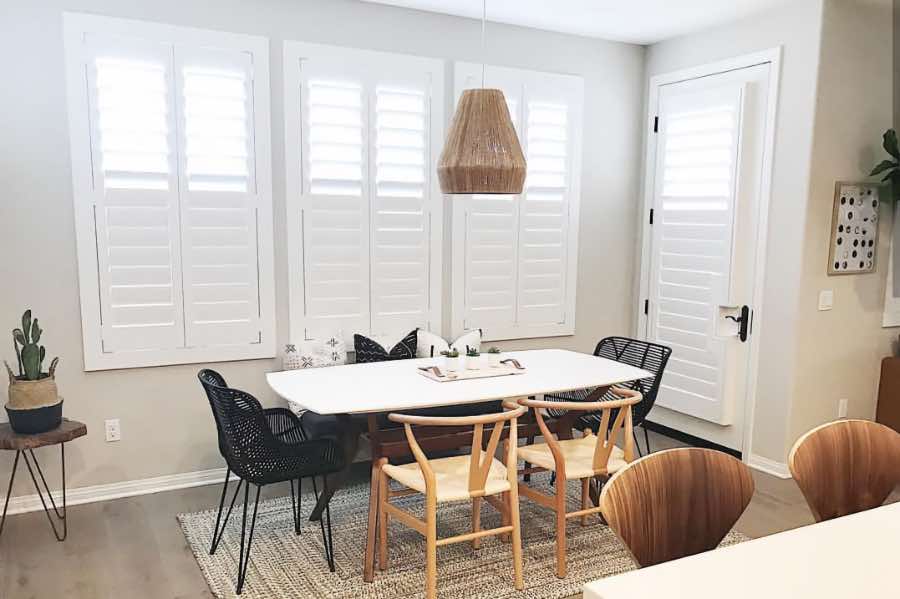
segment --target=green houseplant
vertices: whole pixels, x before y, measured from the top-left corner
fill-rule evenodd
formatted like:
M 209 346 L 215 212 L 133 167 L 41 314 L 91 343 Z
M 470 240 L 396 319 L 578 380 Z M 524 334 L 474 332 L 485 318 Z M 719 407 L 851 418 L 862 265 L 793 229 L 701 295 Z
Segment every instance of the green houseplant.
M 13 329 L 12 333 L 18 368 L 17 375 L 5 360 L 9 377 L 9 403 L 5 406 L 11 426 L 17 433 L 30 434 L 44 432 L 57 427 L 61 423 L 62 401 L 58 394 L 55 378 L 55 371 L 58 364 L 58 357 L 51 361 L 48 371 L 43 371 L 43 364 L 46 357 L 46 348 L 39 344 L 43 333 L 37 318 L 33 319 L 30 308 L 22 316 L 22 327 Z
M 890 158 L 882 161 L 871 171 L 870 176 L 882 176 L 882 183 L 890 184 L 890 192 L 885 199 L 893 201 L 894 207 L 894 221 L 892 233 L 892 253 L 893 263 L 892 276 L 894 297 L 900 297 L 900 214 L 897 213 L 898 199 L 900 199 L 900 145 L 897 133 L 894 129 L 888 129 L 883 136 L 883 148 Z

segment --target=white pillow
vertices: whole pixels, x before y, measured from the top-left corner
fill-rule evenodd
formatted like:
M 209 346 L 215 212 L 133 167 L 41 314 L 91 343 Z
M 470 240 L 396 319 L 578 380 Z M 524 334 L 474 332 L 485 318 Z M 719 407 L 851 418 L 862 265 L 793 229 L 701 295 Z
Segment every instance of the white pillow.
M 306 340 L 298 344 L 286 344 L 283 356 L 283 370 L 289 370 L 325 367 L 347 364 L 347 355 L 346 344 L 342 334 L 339 332 L 316 340 Z
M 419 358 L 440 356 L 441 352 L 448 351 L 452 348 L 457 350 L 461 354 L 465 354 L 467 348 L 473 348 L 480 352 L 482 337 L 482 333 L 480 329 L 471 330 L 466 332 L 453 342 L 449 343 L 443 338 L 438 335 L 422 329 L 417 330 L 417 352 L 416 356 Z

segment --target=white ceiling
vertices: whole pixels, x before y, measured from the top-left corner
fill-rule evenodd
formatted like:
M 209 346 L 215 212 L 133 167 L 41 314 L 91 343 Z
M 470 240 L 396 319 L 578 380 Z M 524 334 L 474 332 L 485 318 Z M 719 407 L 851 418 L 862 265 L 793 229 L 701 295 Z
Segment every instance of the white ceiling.
M 487 12 L 489 21 L 605 39 L 644 44 L 649 44 L 743 18 L 790 0 L 487 0 Z M 482 14 L 482 0 L 362 0 L 383 4 L 480 19 Z

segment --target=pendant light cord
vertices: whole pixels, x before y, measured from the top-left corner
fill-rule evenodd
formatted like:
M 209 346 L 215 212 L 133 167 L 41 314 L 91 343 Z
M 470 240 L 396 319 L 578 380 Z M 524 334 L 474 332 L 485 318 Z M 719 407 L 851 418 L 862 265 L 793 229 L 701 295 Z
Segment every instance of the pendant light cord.
M 481 43 L 482 65 L 482 83 L 481 87 L 485 89 L 485 63 L 486 43 L 485 39 L 486 15 L 486 4 L 487 0 L 483 0 L 482 22 L 481 35 Z

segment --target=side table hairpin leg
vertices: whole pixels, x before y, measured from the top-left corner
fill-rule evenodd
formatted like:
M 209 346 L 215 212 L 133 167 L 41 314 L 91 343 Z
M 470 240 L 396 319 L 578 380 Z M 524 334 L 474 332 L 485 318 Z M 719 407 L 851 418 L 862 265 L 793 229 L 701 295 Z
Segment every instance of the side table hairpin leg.
M 23 458 L 55 537 L 60 543 L 67 538 L 67 521 L 65 455 L 65 443 L 60 443 L 61 457 L 62 489 L 62 504 L 61 509 L 57 506 L 33 449 L 24 449 L 16 451 L 15 457 L 5 499 L 2 517 L 0 521 L 0 536 L 2 534 L 5 523 L 13 485 L 17 470 L 20 456 Z M 38 482 L 39 477 L 44 489 Z M 50 507 L 46 504 L 49 499 Z M 52 506 L 53 514 L 49 511 Z M 36 471 L 38 476 L 34 476 Z M 57 525 L 61 525 L 61 530 Z

